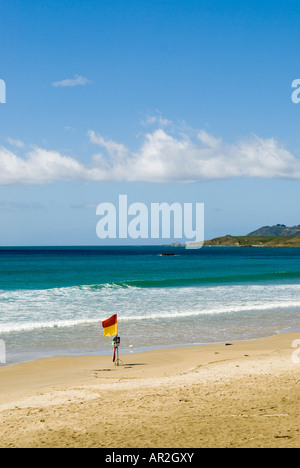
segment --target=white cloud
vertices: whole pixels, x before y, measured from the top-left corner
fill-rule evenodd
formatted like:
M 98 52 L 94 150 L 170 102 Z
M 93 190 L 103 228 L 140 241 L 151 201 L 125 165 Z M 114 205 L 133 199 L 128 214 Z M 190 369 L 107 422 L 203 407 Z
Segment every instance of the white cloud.
M 147 133 L 137 151 L 132 151 L 123 144 L 107 139 L 91 130 L 88 134 L 91 143 L 99 147 L 100 152 L 93 155 L 89 163 L 84 163 L 72 157 L 67 156 L 55 151 L 51 151 L 36 147 L 22 157 L 5 148 L 0 148 L 0 185 L 42 185 L 60 181 L 115 181 L 165 183 L 172 182 L 183 183 L 239 177 L 279 178 L 300 179 L 300 161 L 277 141 L 273 138 L 263 139 L 256 136 L 231 143 L 227 143 L 204 131 L 193 132 L 193 137 L 183 132 L 176 136 L 168 134 L 164 129 L 160 128 L 151 133 Z
M 164 118 L 160 115 L 154 115 L 152 116 L 148 116 L 145 121 L 141 121 L 141 124 L 144 126 L 156 124 L 158 124 L 162 127 L 170 126 L 172 123 L 171 121 L 165 118 Z
M 80 179 L 80 175 L 84 169 L 81 163 L 70 157 L 64 156 L 57 152 L 53 151 L 49 151 L 39 148 L 35 148 L 27 154 L 25 158 L 20 157 L 5 148 L 0 148 L 0 185 L 45 185 L 60 180 L 68 181 Z
M 146 126 L 157 124 L 161 127 L 164 127 L 171 126 L 173 122 L 163 117 L 162 116 L 161 112 L 158 110 L 156 110 L 154 115 L 148 115 L 146 119 L 141 121 L 141 125 Z
M 205 145 L 209 147 L 217 148 L 221 146 L 222 140 L 220 139 L 218 139 L 211 135 L 206 132 L 207 131 L 201 130 L 202 131 L 198 132 L 197 137 L 201 143 L 202 142 Z
M 93 132 L 89 132 L 90 140 L 102 146 L 109 146 L 112 158 L 110 167 L 106 168 L 105 175 L 108 180 L 142 181 L 153 182 L 190 182 L 238 177 L 287 178 L 300 179 L 300 161 L 274 139 L 262 139 L 258 137 L 242 140 L 232 144 L 228 144 L 202 130 L 197 135 L 197 139 L 193 139 L 185 134 L 175 137 L 167 134 L 163 129 L 159 129 L 146 135 L 143 143 L 138 151 L 134 153 L 122 145 L 106 142 L 102 137 L 96 136 Z
M 9 138 L 8 138 L 5 140 L 13 146 L 20 148 L 24 148 L 25 144 L 21 141 L 20 140 L 16 140 Z
M 54 87 L 67 87 L 84 86 L 90 83 L 91 83 L 91 81 L 84 77 L 77 75 L 75 75 L 75 78 L 71 79 L 67 79 L 60 81 L 55 82 L 51 85 Z
M 89 137 L 91 142 L 96 144 L 106 149 L 107 153 L 114 159 L 118 158 L 122 159 L 129 155 L 129 150 L 122 144 L 117 143 L 111 140 L 106 140 L 100 135 L 96 135 L 94 131 L 90 131 L 87 133 Z

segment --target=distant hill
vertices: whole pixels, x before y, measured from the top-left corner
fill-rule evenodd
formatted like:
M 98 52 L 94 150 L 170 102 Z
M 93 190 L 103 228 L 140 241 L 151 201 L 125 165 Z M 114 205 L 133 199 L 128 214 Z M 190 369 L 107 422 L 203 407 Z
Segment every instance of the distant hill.
M 263 227 L 245 236 L 236 236 L 228 235 L 205 241 L 203 246 L 238 247 L 300 247 L 300 226 L 289 227 L 280 224 L 271 227 L 267 226 Z M 197 243 L 187 243 L 186 246 L 197 246 Z
M 270 227 L 271 226 L 265 226 L 247 235 L 249 236 L 296 236 L 300 235 L 300 226 L 288 227 L 287 226 L 278 224 L 278 225 Z
M 249 247 L 300 247 L 300 235 L 298 236 L 228 236 L 216 238 L 208 241 L 204 241 L 204 246 L 208 246 Z

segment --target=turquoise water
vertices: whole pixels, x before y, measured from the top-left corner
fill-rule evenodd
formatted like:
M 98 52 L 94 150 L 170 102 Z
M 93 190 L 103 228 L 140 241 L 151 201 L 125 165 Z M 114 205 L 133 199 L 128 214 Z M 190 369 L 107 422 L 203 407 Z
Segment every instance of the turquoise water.
M 0 249 L 0 338 L 6 342 L 7 364 L 54 355 L 110 354 L 111 350 L 111 340 L 103 337 L 101 321 L 113 314 L 118 313 L 119 333 L 121 337 L 121 352 L 128 352 L 130 345 L 135 351 L 158 347 L 219 342 L 268 336 L 286 330 L 300 327 L 300 248 L 204 248 L 197 250 L 186 250 L 182 248 L 160 247 L 90 248 L 38 248 Z

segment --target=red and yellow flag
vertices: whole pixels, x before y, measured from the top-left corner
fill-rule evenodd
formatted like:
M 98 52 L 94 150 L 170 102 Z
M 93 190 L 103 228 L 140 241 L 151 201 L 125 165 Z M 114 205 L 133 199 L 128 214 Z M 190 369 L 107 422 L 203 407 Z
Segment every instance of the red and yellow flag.
M 104 335 L 106 337 L 117 335 L 117 314 L 114 315 L 106 320 L 105 319 L 102 323 Z

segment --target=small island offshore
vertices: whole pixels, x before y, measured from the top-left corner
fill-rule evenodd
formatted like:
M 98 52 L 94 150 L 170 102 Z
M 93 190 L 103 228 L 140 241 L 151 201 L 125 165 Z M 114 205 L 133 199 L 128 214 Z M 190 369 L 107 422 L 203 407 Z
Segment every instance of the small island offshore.
M 266 226 L 259 229 L 244 236 L 236 236 L 228 234 L 225 236 L 212 239 L 204 242 L 204 246 L 237 247 L 300 247 L 300 225 L 292 227 L 288 227 L 282 224 L 280 224 L 270 227 L 271 226 Z M 197 243 L 187 243 L 186 246 L 195 245 Z

